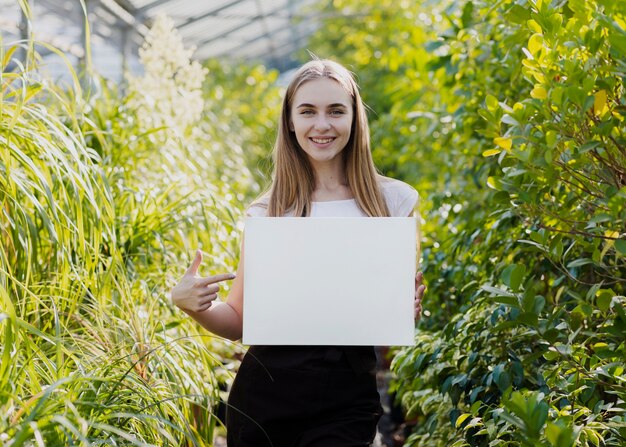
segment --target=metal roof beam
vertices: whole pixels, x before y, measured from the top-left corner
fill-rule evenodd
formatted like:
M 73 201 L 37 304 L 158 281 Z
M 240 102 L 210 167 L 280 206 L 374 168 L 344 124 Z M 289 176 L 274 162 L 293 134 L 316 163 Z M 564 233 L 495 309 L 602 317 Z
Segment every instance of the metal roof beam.
M 263 34 L 259 35 L 225 51 L 219 53 L 212 57 L 219 57 L 225 55 L 226 53 L 230 53 L 238 50 L 261 39 L 269 37 L 277 33 L 285 30 L 285 28 L 277 28 L 273 30 Z M 294 43 L 290 41 L 283 45 L 282 45 L 276 49 L 282 48 L 288 45 Z M 315 30 L 308 32 L 302 37 L 307 37 L 312 34 Z
M 199 43 L 197 45 L 198 48 L 213 42 L 227 36 L 244 28 L 262 17 L 261 15 L 257 14 L 244 23 L 223 32 L 218 35 L 214 36 Z M 284 5 L 283 5 L 265 14 L 265 16 L 271 15 L 284 9 Z M 302 3 L 307 0 L 299 0 L 296 4 Z
M 297 50 L 301 48 L 297 43 L 290 41 L 288 41 L 274 48 L 275 51 L 283 50 L 284 48 L 289 46 L 293 46 L 293 49 L 290 51 L 294 51 Z M 302 34 L 301 39 L 304 39 L 314 34 L 317 29 L 315 29 Z M 284 53 L 280 55 L 285 55 L 283 54 L 287 52 L 282 52 Z
M 274 57 L 274 65 L 268 65 L 281 71 L 282 71 L 299 66 L 301 63 L 293 59 L 286 60 L 285 58 L 290 57 L 293 53 L 301 48 L 293 42 L 289 41 L 274 48 L 274 54 L 278 57 L 277 61 Z M 269 51 L 261 52 L 257 57 L 259 59 L 266 60 L 269 55 Z M 315 29 L 304 34 L 302 38 L 306 38 L 315 32 Z M 250 57 L 243 57 L 246 59 L 250 59 Z
M 106 9 L 111 13 L 118 19 L 122 21 L 127 25 L 135 29 L 142 37 L 146 35 L 149 29 L 139 20 L 137 18 L 134 13 L 130 12 L 123 6 L 115 0 L 99 0 L 99 5 Z
M 156 0 L 154 1 L 149 3 L 139 8 L 134 12 L 138 14 L 143 14 L 150 9 L 157 7 L 170 2 L 174 0 Z
M 205 18 L 216 15 L 220 12 L 231 7 L 243 2 L 247 0 L 233 0 L 233 1 L 214 9 L 199 16 L 190 18 L 176 28 L 180 29 L 204 19 Z
M 137 13 L 137 10 L 130 0 L 116 0 L 114 1 L 127 11 L 133 15 Z
M 261 27 L 264 34 L 269 34 L 269 28 L 267 24 L 266 16 L 263 13 L 262 6 L 260 0 L 256 0 L 258 15 L 261 16 L 260 23 L 261 21 Z M 268 44 L 270 56 L 273 60 L 274 64 L 278 64 L 274 54 L 274 41 L 273 37 L 268 39 Z

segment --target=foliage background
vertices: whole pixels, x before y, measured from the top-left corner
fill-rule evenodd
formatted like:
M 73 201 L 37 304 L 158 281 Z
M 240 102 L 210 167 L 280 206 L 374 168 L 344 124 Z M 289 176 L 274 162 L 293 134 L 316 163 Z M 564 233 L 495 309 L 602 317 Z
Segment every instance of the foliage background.
M 625 386 L 626 174 L 624 79 L 626 71 L 626 4 L 623 0 L 377 1 L 336 0 L 324 5 L 325 24 L 307 48 L 319 56 L 336 58 L 355 71 L 370 112 L 374 157 L 382 172 L 413 184 L 422 195 L 423 263 L 428 291 L 415 349 L 394 350 L 395 391 L 413 425 L 406 445 L 425 446 L 618 446 L 626 444 Z M 170 305 L 166 294 L 198 246 L 211 255 L 208 274 L 235 268 L 242 209 L 267 183 L 271 146 L 280 98 L 276 74 L 261 67 L 230 67 L 211 60 L 202 67 L 193 63 L 166 19 L 160 20 L 143 52 L 146 72 L 143 79 L 129 79 L 123 91 L 94 76 L 77 75 L 70 88 L 56 85 L 39 74 L 35 53 L 19 73 L 4 72 L 13 50 L 2 54 L 0 217 L 0 439 L 7 445 L 90 443 L 158 444 L 163 438 L 176 445 L 209 445 L 219 424 L 213 415 L 241 348 L 206 335 Z M 141 88 L 145 83 L 160 87 L 158 99 Z M 168 60 L 168 70 L 150 70 L 151 62 Z M 181 100 L 205 105 L 181 110 Z
M 271 135 L 269 121 L 251 120 L 251 110 L 273 114 L 281 95 L 273 84 L 278 74 L 259 67 L 230 68 L 193 63 L 168 18 L 158 18 L 142 50 L 143 76 L 129 78 L 123 90 L 92 73 L 71 73 L 75 81 L 62 86 L 47 79 L 36 55 L 40 43 L 32 41 L 23 70 L 8 73 L 4 68 L 16 54 L 13 46 L 1 55 L 0 166 L 0 233 L 0 444 L 10 446 L 33 445 L 210 445 L 221 424 L 217 413 L 241 348 L 204 332 L 169 303 L 169 290 L 188 264 L 197 246 L 211 257 L 202 275 L 236 269 L 243 206 L 259 193 L 260 186 L 251 169 L 261 156 L 256 146 L 264 134 Z M 244 72 L 248 90 L 238 88 Z
M 622 445 L 626 442 L 625 393 L 626 324 L 624 286 L 626 278 L 626 141 L 624 137 L 625 7 L 624 1 L 517 1 L 371 2 L 343 0 L 332 4 L 344 13 L 360 14 L 361 21 L 331 20 L 312 46 L 315 52 L 339 58 L 359 74 L 364 97 L 371 107 L 374 155 L 382 171 L 414 184 L 423 197 L 423 267 L 429 288 L 426 301 L 427 317 L 420 325 L 416 348 L 398 351 L 394 359 L 397 394 L 416 425 L 406 444 L 427 446 L 506 445 Z

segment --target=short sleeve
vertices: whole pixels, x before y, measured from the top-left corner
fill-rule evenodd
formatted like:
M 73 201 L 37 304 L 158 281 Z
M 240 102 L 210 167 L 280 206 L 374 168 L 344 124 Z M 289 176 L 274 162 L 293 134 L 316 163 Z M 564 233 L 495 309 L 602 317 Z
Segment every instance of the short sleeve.
M 382 189 L 391 217 L 406 217 L 411 215 L 418 206 L 419 198 L 418 192 L 411 186 L 398 180 L 386 178 L 381 184 Z
M 417 207 L 419 200 L 419 195 L 417 191 L 413 188 L 408 185 L 408 189 L 398 196 L 398 202 L 396 206 L 396 212 L 393 214 L 401 217 L 410 216 Z
M 247 208 L 246 213 L 246 217 L 266 217 L 267 215 L 269 200 L 266 198 L 262 198 L 255 201 Z

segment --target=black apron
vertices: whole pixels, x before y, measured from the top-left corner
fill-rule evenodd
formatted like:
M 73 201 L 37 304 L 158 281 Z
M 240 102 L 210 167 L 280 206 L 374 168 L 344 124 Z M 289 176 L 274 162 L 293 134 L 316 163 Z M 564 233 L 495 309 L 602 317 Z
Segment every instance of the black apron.
M 373 347 L 351 346 L 252 346 L 245 355 L 230 392 L 226 413 L 228 447 L 343 447 L 370 446 L 375 436 L 377 423 L 382 413 L 375 375 L 376 357 Z

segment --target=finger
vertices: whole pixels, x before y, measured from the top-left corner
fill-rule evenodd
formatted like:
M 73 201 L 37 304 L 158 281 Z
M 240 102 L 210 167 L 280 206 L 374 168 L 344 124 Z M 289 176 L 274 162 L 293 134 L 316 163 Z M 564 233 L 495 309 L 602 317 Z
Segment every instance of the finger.
M 420 301 L 423 297 L 426 289 L 426 286 L 422 285 L 416 289 L 415 295 L 416 299 L 420 299 Z
M 212 301 L 207 302 L 209 303 L 204 303 L 198 306 L 198 312 L 202 312 L 208 310 L 212 305 Z
M 198 295 L 198 300 L 203 301 L 209 299 L 216 299 L 218 296 L 217 292 L 211 292 L 207 293 L 204 293 L 200 295 Z
M 197 248 L 195 257 L 192 262 L 192 263 L 185 273 L 188 275 L 196 275 L 199 267 L 202 261 L 202 253 L 200 249 L 198 249 Z
M 416 303 L 415 310 L 416 315 L 421 315 L 422 309 L 422 307 L 420 303 Z
M 216 293 L 220 290 L 220 286 L 216 284 L 211 284 L 207 286 L 197 283 L 195 288 L 199 288 L 198 296 L 207 296 L 207 295 L 212 293 Z
M 210 303 L 217 299 L 217 294 L 212 294 L 199 300 L 199 304 L 202 306 Z
M 423 271 L 422 273 L 421 271 L 417 273 L 415 277 L 415 281 L 416 287 L 417 287 L 422 284 L 423 280 Z
M 206 286 L 210 284 L 214 284 L 223 281 L 227 280 L 231 280 L 235 278 L 235 275 L 231 273 L 224 273 L 226 274 L 221 274 L 207 277 L 203 278 L 199 281 L 198 280 L 198 284 L 202 286 Z

